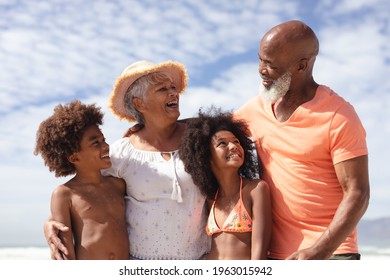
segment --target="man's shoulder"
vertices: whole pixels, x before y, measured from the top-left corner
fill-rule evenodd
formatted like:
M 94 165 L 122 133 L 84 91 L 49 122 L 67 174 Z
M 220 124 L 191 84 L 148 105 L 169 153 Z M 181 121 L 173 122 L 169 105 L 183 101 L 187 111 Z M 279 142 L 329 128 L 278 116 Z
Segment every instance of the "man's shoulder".
M 245 102 L 235 113 L 236 116 L 252 110 L 259 107 L 257 106 L 260 106 L 261 102 L 261 100 L 259 96 L 254 96 Z
M 342 104 L 347 103 L 347 101 L 335 91 L 331 88 L 329 86 L 321 85 L 318 88 L 317 93 L 319 93 L 318 96 L 319 97 L 325 100 L 331 100 L 331 102 L 336 102 Z
M 249 99 L 245 102 L 243 106 L 252 106 L 256 104 L 258 104 L 262 101 L 261 100 L 260 96 L 256 95 L 257 96 L 254 96 Z
M 334 113 L 338 111 L 343 108 L 347 109 L 345 110 L 349 110 L 354 107 L 353 106 L 341 96 L 336 92 L 328 86 L 320 85 L 317 90 L 316 96 L 312 103 L 311 103 L 313 107 L 311 108 L 316 108 L 321 111 L 334 112 Z

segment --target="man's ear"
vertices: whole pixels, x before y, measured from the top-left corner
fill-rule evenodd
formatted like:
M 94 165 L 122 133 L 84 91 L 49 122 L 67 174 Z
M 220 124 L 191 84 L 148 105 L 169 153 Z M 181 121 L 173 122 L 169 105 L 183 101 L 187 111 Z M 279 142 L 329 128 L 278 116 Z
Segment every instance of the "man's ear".
M 298 63 L 298 71 L 305 71 L 307 69 L 308 65 L 308 61 L 305 57 L 304 59 L 301 59 Z
M 74 153 L 67 157 L 68 161 L 73 164 L 79 160 L 77 152 Z

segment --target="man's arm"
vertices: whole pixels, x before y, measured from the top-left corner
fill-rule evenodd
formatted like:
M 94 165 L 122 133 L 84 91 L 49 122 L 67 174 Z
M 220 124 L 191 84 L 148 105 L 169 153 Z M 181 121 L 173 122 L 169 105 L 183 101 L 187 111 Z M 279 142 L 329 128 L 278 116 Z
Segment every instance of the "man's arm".
M 76 259 L 74 244 L 73 239 L 73 234 L 71 226 L 71 213 L 70 205 L 72 204 L 69 197 L 70 195 L 68 190 L 69 189 L 61 186 L 53 191 L 51 199 L 51 212 L 53 220 L 57 221 L 62 223 L 70 229 L 64 232 L 60 231 L 58 233 L 58 238 L 62 241 L 61 243 L 66 249 L 64 253 L 59 252 L 63 259 L 71 260 Z
M 365 212 L 369 203 L 370 191 L 368 169 L 368 156 L 366 155 L 341 162 L 335 165 L 335 170 L 339 181 L 343 189 L 344 196 L 336 212 L 332 221 L 328 227 L 318 240 L 310 247 L 296 252 L 286 259 L 329 259 L 333 253 L 346 238 L 351 231 L 355 228 Z
M 122 138 L 131 136 L 133 134 L 141 130 L 144 126 L 145 125 L 137 123 L 131 127 L 125 131 L 125 132 L 122 137 Z M 186 123 L 188 121 L 192 119 L 193 118 L 187 118 L 185 119 L 181 119 L 177 121 L 181 123 Z
M 59 232 L 64 232 L 69 231 L 69 228 L 67 227 L 63 224 L 59 222 L 53 220 L 51 216 L 47 219 L 47 220 L 44 225 L 44 234 L 50 249 L 51 255 L 51 259 L 56 260 L 64 260 L 63 255 L 68 255 L 68 251 L 64 244 L 62 244 L 62 242 L 58 235 L 59 235 Z
M 123 134 L 122 138 L 127 137 L 128 137 L 142 129 L 145 126 L 142 124 L 137 123 L 131 127 Z

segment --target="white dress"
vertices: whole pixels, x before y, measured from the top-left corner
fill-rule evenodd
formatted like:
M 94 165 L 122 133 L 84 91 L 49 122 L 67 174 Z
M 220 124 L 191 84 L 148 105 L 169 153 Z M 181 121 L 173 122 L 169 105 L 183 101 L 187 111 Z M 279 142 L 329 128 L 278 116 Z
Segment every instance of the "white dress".
M 144 259 L 199 259 L 210 250 L 210 239 L 205 232 L 207 214 L 205 206 L 205 198 L 193 182 L 191 176 L 184 170 L 184 166 L 179 157 L 178 151 L 172 151 L 170 160 L 165 160 L 159 152 L 154 152 L 138 150 L 130 143 L 129 138 L 122 138 L 110 146 L 110 155 L 112 163 L 112 167 L 102 173 L 122 178 L 126 181 L 127 186 L 126 205 L 126 219 L 130 245 L 130 253 L 133 258 Z

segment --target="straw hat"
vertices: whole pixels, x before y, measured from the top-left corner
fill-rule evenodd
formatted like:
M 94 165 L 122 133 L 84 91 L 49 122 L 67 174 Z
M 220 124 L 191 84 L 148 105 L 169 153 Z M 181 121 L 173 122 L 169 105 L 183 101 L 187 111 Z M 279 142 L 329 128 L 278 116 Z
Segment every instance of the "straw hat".
M 109 105 L 114 115 L 121 119 L 125 119 L 131 122 L 137 121 L 133 118 L 125 107 L 124 102 L 124 96 L 129 87 L 139 78 L 145 75 L 155 72 L 162 72 L 166 73 L 170 76 L 177 87 L 179 93 L 181 93 L 185 90 L 187 83 L 187 79 L 188 79 L 184 65 L 173 61 L 167 61 L 159 64 L 155 64 L 147 61 L 138 61 L 128 66 L 116 80 L 113 90 L 110 95 L 109 100 Z

